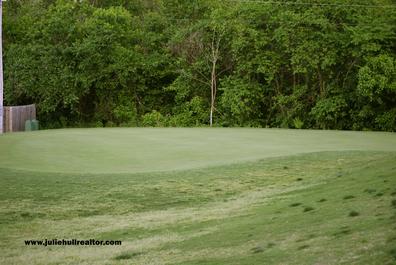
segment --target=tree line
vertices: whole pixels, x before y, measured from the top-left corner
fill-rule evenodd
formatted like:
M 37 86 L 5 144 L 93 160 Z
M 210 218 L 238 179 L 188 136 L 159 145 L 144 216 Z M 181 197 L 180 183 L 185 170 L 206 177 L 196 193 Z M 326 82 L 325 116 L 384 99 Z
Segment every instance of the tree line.
M 9 105 L 37 104 L 39 120 L 47 128 L 92 126 L 234 126 L 396 131 L 396 2 L 389 0 L 305 0 L 269 2 L 234 0 L 215 1 L 211 0 L 92 0 L 88 1 L 46 0 L 14 0 L 3 3 L 3 28 L 5 103 Z

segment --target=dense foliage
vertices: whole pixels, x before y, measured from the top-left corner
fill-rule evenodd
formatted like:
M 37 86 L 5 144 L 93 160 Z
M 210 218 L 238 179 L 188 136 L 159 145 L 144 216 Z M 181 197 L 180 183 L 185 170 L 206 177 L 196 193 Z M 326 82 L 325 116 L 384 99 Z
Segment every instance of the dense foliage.
M 204 126 L 209 124 L 212 111 L 214 126 L 245 126 L 396 131 L 396 2 L 389 0 L 328 0 L 294 1 L 282 3 L 234 0 L 226 1 L 200 0 L 92 0 L 88 1 L 44 0 L 12 0 L 4 3 L 4 59 L 6 104 L 15 105 L 37 103 L 39 118 L 47 128 L 74 126 Z

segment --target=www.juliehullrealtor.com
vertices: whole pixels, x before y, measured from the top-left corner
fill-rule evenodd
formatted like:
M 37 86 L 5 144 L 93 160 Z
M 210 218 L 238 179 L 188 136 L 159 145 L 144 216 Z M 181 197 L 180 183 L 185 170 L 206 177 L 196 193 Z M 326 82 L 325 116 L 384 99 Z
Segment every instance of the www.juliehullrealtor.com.
M 43 247 L 52 246 L 120 246 L 122 245 L 122 241 L 118 240 L 100 240 L 90 239 L 86 240 L 70 239 L 69 240 L 63 239 L 45 239 L 43 240 L 26 240 L 24 241 L 26 246 L 45 246 Z

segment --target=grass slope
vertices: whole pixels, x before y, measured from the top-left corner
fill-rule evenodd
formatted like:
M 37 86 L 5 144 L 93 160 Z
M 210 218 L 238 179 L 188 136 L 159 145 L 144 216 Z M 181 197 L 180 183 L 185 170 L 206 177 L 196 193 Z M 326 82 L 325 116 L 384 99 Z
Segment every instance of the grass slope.
M 222 165 L 271 157 L 311 152 L 353 150 L 396 151 L 396 135 L 391 133 L 296 130 L 268 129 L 196 128 L 112 128 L 108 129 L 84 129 L 56 130 L 10 134 L 0 137 L 0 168 L 4 168 L 51 172 L 98 173 L 128 173 L 162 171 L 195 168 Z
M 97 174 L 45 173 L 7 169 L 0 169 L 0 263 L 7 264 L 214 264 L 396 264 L 396 152 L 352 151 L 303 154 L 221 166 L 180 171 L 131 173 L 125 174 Z M 121 247 L 82 247 L 62 246 L 40 247 L 24 246 L 24 240 L 46 238 L 111 239 L 124 241 Z M 283 143 L 279 138 L 280 149 L 298 144 L 286 138 Z M 364 145 L 364 140 L 358 140 L 343 144 L 346 147 Z M 172 167 L 175 163 L 167 159 L 161 167 L 152 166 L 156 169 Z M 349 139 L 354 137 L 340 133 L 335 139 Z M 251 151 L 257 156 L 262 155 L 258 150 L 262 143 Z M 48 148 L 55 143 L 49 132 Z M 246 137 L 237 141 L 248 143 L 251 139 Z M 223 162 L 229 159 L 223 149 Z M 31 137 L 45 139 L 41 133 Z M 377 138 L 374 134 L 361 134 L 367 137 Z M 266 139 L 253 129 L 252 134 Z M 153 158 L 159 159 L 160 154 L 149 154 Z M 68 131 L 58 131 L 54 135 L 65 134 Z M 250 134 L 250 130 L 241 130 L 242 134 Z M 379 134 L 386 139 L 389 134 Z M 381 147 L 386 149 L 386 140 Z M 112 131 L 98 131 L 106 134 Z M 13 135 L 6 140 L 13 141 Z M 45 169 L 53 169 L 44 164 Z

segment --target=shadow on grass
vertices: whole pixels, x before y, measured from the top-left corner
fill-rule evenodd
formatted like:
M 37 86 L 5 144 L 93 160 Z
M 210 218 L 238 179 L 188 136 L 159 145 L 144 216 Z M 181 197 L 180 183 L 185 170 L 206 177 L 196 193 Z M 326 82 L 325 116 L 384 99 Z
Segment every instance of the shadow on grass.
M 145 253 L 140 252 L 136 252 L 134 253 L 123 253 L 119 255 L 114 258 L 116 260 L 125 260 L 132 259 L 132 258 L 143 254 Z

